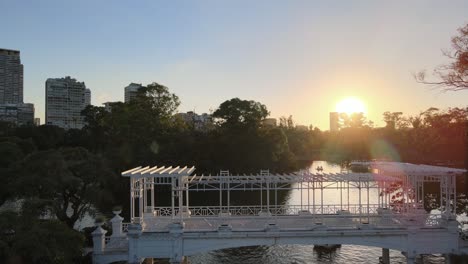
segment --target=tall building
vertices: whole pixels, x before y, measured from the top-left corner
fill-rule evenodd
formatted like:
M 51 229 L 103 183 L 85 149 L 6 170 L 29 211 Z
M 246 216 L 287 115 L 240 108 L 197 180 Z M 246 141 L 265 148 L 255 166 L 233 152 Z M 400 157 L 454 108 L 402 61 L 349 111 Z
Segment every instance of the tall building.
M 330 112 L 330 131 L 338 131 L 339 129 L 339 113 L 337 112 Z
M 0 49 L 0 121 L 5 121 L 14 123 L 17 125 L 34 125 L 34 105 L 29 103 L 23 103 L 23 66 L 20 59 L 20 51 L 4 49 Z
M 265 118 L 262 122 L 263 125 L 265 126 L 272 127 L 276 127 L 277 125 L 277 119 L 275 118 Z
M 20 59 L 20 51 L 4 49 L 0 49 L 0 104 L 19 104 L 23 103 L 23 66 Z
M 24 125 L 34 125 L 34 114 L 35 112 L 34 105 L 30 103 L 21 103 L 19 104 L 0 104 L 0 120 L 3 121 L 14 123 L 19 126 Z
M 89 105 L 91 105 L 91 90 L 87 88 L 86 90 L 85 88 L 85 107 Z
M 127 103 L 129 102 L 136 97 L 138 90 L 143 87 L 142 84 L 132 83 L 131 83 L 126 87 L 125 88 L 125 98 L 124 102 Z
M 46 116 L 45 124 L 50 125 L 55 125 L 67 129 L 73 128 L 80 129 L 84 126 L 84 120 L 82 115 L 81 117 L 81 112 L 86 106 L 87 101 L 86 96 L 86 87 L 84 82 L 78 82 L 77 80 L 68 76 L 64 78 L 47 79 L 46 84 Z M 90 100 L 90 92 L 89 94 L 89 102 Z
M 178 113 L 177 116 L 178 116 L 188 125 L 192 127 L 196 130 L 203 131 L 207 131 L 213 129 L 213 119 L 211 115 L 206 113 L 204 113 L 200 115 L 192 111 L 190 111 L 186 113 Z

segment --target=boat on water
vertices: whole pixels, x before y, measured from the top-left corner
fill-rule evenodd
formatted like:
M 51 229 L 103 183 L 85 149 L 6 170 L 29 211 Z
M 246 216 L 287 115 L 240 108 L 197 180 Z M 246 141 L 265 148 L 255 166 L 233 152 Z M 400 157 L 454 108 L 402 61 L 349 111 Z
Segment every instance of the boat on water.
M 315 246 L 314 244 L 314 249 L 319 250 L 332 250 L 334 249 L 341 248 L 341 244 L 316 244 Z

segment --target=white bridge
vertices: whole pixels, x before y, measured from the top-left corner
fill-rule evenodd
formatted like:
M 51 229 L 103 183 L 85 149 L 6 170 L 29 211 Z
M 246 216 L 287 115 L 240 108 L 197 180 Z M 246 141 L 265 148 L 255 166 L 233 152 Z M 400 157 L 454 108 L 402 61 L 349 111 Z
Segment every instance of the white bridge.
M 382 261 L 389 264 L 389 249 L 398 250 L 405 254 L 408 263 L 412 263 L 419 254 L 460 254 L 468 252 L 468 245 L 460 236 L 459 224 L 456 220 L 456 177 L 463 174 L 465 170 L 433 166 L 390 162 L 362 162 L 353 164 L 368 167 L 370 173 L 312 173 L 307 171 L 291 174 L 271 174 L 267 171 L 262 171 L 257 175 L 232 175 L 227 171 L 221 171 L 219 175 L 193 175 L 195 167 L 139 167 L 123 172 L 121 176 L 130 178 L 130 223 L 125 224 L 117 211 L 111 221 L 113 232 L 111 236 L 106 237 L 106 231 L 99 227 L 93 232 L 93 262 L 101 264 L 122 261 L 139 264 L 146 258 L 167 258 L 173 263 L 181 263 L 185 257 L 208 251 L 245 246 L 283 244 L 329 245 L 336 244 L 347 244 L 382 247 Z M 436 183 L 440 193 L 440 213 L 428 213 L 423 209 L 425 186 L 428 182 Z M 231 201 L 231 192 L 242 192 L 255 191 L 260 197 L 260 204 L 240 206 Z M 155 201 L 158 197 L 155 192 L 155 185 L 168 185 L 171 191 L 171 205 L 166 207 L 155 207 Z M 296 205 L 278 205 L 278 190 L 300 190 L 300 202 Z M 209 192 L 213 194 L 205 206 L 190 206 L 190 192 Z M 327 189 L 338 190 L 340 204 L 326 204 L 324 194 Z M 350 192 L 358 193 L 358 201 L 352 204 Z M 376 203 L 370 203 L 372 194 L 376 194 Z

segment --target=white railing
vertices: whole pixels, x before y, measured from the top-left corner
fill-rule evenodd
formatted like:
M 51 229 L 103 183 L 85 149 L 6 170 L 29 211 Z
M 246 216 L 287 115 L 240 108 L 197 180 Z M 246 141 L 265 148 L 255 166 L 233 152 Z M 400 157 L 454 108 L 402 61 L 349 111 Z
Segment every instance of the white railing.
M 324 205 L 323 207 L 319 206 L 282 205 L 266 207 L 268 206 L 229 206 L 231 207 L 223 206 L 224 207 L 216 206 L 195 206 L 189 207 L 191 217 L 192 216 L 218 216 L 222 213 L 234 216 L 250 216 L 259 215 L 262 213 L 269 213 L 272 215 L 294 215 L 306 213 L 324 215 L 332 215 L 337 214 L 341 211 L 347 211 L 351 214 L 376 215 L 379 207 L 377 204 L 372 204 L 367 207 L 367 205 Z M 154 207 L 154 216 L 172 216 L 172 211 L 171 207 Z M 178 215 L 180 209 L 176 208 L 174 210 L 174 215 Z

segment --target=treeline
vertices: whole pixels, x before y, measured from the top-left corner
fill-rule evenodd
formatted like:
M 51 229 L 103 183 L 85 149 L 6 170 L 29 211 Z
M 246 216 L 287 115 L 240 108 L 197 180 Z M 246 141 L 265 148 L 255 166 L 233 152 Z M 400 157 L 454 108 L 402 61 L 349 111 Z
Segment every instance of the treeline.
M 228 169 L 233 173 L 257 173 L 262 169 L 268 169 L 272 172 L 292 172 L 301 169 L 311 160 L 324 159 L 340 163 L 358 159 L 386 159 L 409 162 L 463 166 L 466 153 L 466 135 L 467 109 L 453 108 L 442 111 L 432 108 L 415 116 L 404 116 L 401 112 L 384 113 L 385 128 L 376 128 L 361 114 L 341 115 L 341 129 L 333 132 L 295 126 L 292 117 L 282 117 L 277 127 L 264 121 L 270 114 L 266 106 L 258 102 L 235 98 L 224 102 L 212 113 L 212 120 L 196 126 L 176 113 L 180 103 L 179 98 L 166 87 L 154 82 L 141 89 L 135 99 L 128 103 L 111 103 L 105 107 L 89 106 L 82 112 L 87 125 L 82 129 L 65 130 L 54 126 L 16 127 L 8 123 L 0 123 L 0 204 L 13 200 L 21 199 L 24 203 L 21 212 L 0 213 L 0 230 L 14 230 L 12 234 L 2 235 L 0 243 L 0 262 L 4 263 L 16 258 L 28 263 L 63 263 L 83 261 L 75 249 L 83 246 L 83 236 L 72 229 L 85 214 L 109 213 L 114 205 L 123 206 L 123 212 L 128 213 L 129 199 L 128 180 L 120 176 L 120 172 L 136 166 L 156 165 L 175 166 L 196 166 L 198 173 L 212 174 Z M 33 245 L 48 245 L 48 250 L 26 250 Z M 62 230 L 47 236 L 43 236 L 48 230 Z M 32 227 L 37 231 L 31 233 L 26 231 Z M 62 245 L 54 241 L 70 241 Z M 40 220 L 52 216 L 54 220 Z
M 324 132 L 325 142 L 322 153 L 324 158 L 340 162 L 359 159 L 365 160 L 372 159 L 383 159 L 415 163 L 462 167 L 466 166 L 468 131 L 467 121 L 468 108 L 451 108 L 444 110 L 431 108 L 416 115 L 405 116 L 402 112 L 385 112 L 382 117 L 387 126 L 380 128 L 373 128 L 371 123 L 366 121 L 361 114 L 353 114 L 355 122 L 342 122 L 342 128 L 336 132 Z

